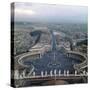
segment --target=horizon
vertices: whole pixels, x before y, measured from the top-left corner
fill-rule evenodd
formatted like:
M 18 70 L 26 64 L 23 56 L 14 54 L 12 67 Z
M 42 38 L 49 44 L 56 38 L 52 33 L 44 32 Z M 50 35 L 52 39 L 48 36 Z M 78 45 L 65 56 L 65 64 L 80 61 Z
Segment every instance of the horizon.
M 14 14 L 15 18 L 15 22 L 21 22 L 19 21 L 24 22 L 39 22 L 48 23 L 46 22 L 50 23 L 54 23 L 52 22 L 57 23 L 87 23 L 88 19 L 88 7 L 84 6 L 76 6 L 72 5 L 74 6 L 69 5 L 65 5 L 51 4 L 47 4 L 31 3 L 27 3 L 23 2 L 25 3 L 15 3 L 15 16 Z

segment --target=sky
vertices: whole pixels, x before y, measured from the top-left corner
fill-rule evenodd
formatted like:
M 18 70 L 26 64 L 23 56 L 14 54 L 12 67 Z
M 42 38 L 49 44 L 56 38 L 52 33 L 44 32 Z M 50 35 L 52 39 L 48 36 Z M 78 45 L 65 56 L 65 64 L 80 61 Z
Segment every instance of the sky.
M 15 21 L 21 21 L 36 22 L 73 22 L 78 23 L 76 22 L 81 23 L 85 23 L 87 22 L 88 14 L 88 7 L 86 6 L 78 6 L 66 5 L 62 5 L 56 4 L 58 5 L 54 4 L 47 4 L 31 3 L 27 3 L 23 2 L 25 3 L 21 3 L 17 2 L 19 3 L 15 3 L 15 15 L 14 15 L 15 17 Z

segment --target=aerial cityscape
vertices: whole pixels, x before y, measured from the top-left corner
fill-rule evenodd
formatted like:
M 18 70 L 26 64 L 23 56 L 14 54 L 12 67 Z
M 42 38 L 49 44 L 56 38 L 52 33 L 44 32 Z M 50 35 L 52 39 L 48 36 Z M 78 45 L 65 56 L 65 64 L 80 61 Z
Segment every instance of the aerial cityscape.
M 26 2 L 22 3 L 12 3 L 11 6 L 11 29 L 13 37 L 12 41 L 11 41 L 14 47 L 13 54 L 14 61 L 13 70 L 11 67 L 11 79 L 14 80 L 14 87 L 39 86 L 54 85 L 70 84 L 87 83 L 88 81 L 88 54 L 87 56 L 88 48 L 88 22 L 87 20 L 88 16 L 87 7 L 83 6 L 76 6 L 49 4 L 29 3 L 24 3 Z

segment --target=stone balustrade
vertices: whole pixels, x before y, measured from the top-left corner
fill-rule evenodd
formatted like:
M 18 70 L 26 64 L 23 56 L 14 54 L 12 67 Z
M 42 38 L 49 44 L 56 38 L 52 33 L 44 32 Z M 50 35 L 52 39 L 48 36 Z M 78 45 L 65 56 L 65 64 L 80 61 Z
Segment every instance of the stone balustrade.
M 48 74 L 47 71 L 41 71 L 40 75 L 37 75 L 35 71 L 30 75 L 28 74 L 27 76 L 25 70 L 23 70 L 21 74 L 20 74 L 18 70 L 15 70 L 14 75 L 14 79 L 19 79 L 32 78 L 38 78 L 43 77 L 41 78 L 46 77 L 55 77 L 66 76 L 64 77 L 73 76 L 87 76 L 87 73 L 84 69 L 83 74 L 78 74 L 78 73 L 75 69 L 75 73 L 73 74 L 68 73 L 71 71 L 67 70 L 64 70 L 62 74 L 60 69 L 58 72 L 55 68 L 55 70 L 50 70 L 50 72 Z

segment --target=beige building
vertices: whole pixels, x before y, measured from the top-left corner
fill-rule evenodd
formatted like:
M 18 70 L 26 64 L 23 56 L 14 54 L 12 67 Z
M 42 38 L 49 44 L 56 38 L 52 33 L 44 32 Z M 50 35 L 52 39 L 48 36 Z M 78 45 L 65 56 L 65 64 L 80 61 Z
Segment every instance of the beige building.
M 40 59 L 44 53 L 51 50 L 51 45 L 45 44 L 46 45 L 42 44 L 37 44 L 30 49 L 29 50 L 30 52 L 35 54 L 35 53 L 40 55 Z

